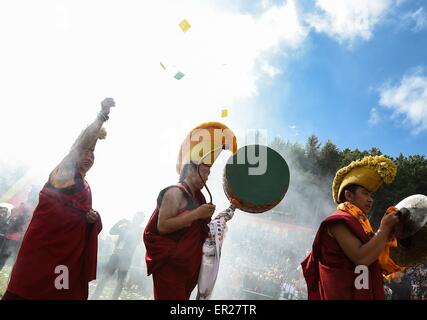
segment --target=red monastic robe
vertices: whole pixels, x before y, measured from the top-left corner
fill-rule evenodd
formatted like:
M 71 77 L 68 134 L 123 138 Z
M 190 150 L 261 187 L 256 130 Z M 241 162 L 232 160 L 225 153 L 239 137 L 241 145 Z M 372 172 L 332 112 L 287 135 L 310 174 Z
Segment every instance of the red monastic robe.
M 370 239 L 366 234 L 357 219 L 350 214 L 342 211 L 336 211 L 324 220 L 321 224 L 314 240 L 312 250 L 301 264 L 303 272 L 307 285 L 308 295 L 308 299 L 313 300 L 328 300 L 332 299 L 337 300 L 384 300 L 384 292 L 382 272 L 378 261 L 376 261 L 369 266 L 369 284 L 368 289 L 357 289 L 355 286 L 355 280 L 359 274 L 355 272 L 356 265 L 347 257 L 335 239 L 328 235 L 326 226 L 332 222 L 339 221 L 344 222 L 351 232 L 364 243 L 368 242 Z
M 157 206 L 150 219 L 145 229 L 143 238 L 146 248 L 146 255 L 147 271 L 148 275 L 153 274 L 154 296 L 155 300 L 188 300 L 193 290 L 197 284 L 202 257 L 202 249 L 204 241 L 207 237 L 209 232 L 208 225 L 210 219 L 198 220 L 193 222 L 191 226 L 166 235 L 159 235 L 157 228 L 159 210 L 164 194 L 169 188 L 176 187 L 180 188 L 184 194 L 188 203 L 187 207 L 178 214 L 185 214 L 184 212 L 194 209 L 207 202 L 202 194 L 199 190 L 194 198 L 189 195 L 182 186 L 177 185 L 168 187 L 160 192 L 157 202 Z
M 96 277 L 98 235 L 102 228 L 100 219 L 93 224 L 88 224 L 86 220 L 86 214 L 92 207 L 91 191 L 89 186 L 82 178 L 80 183 L 64 190 L 56 189 L 48 182 L 40 192 L 39 201 L 23 240 L 20 250 L 13 268 L 5 297 L 27 299 L 88 299 L 88 283 Z M 59 266 L 64 266 L 68 268 L 68 283 L 69 289 L 58 289 L 56 283 L 66 285 L 66 281 L 54 281 L 60 276 L 65 275 L 64 271 L 55 270 Z

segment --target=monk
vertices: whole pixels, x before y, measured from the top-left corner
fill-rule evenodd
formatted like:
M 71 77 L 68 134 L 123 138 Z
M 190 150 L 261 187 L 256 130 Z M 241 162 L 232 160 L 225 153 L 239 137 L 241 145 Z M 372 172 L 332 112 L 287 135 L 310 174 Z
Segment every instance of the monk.
M 399 220 L 396 209 L 392 207 L 388 209 L 381 221 L 378 231 L 374 233 L 367 216 L 372 207 L 373 201 L 372 194 L 376 192 L 383 183 L 392 183 L 396 174 L 396 166 L 391 160 L 383 156 L 369 156 L 360 160 L 354 161 L 348 166 L 339 170 L 334 179 L 332 188 L 334 201 L 338 204 L 338 208 L 321 223 L 313 244 L 312 250 L 302 263 L 302 268 L 308 289 L 308 298 L 327 300 L 331 299 L 362 300 L 384 300 L 384 285 L 383 276 L 395 273 L 403 269 L 392 260 L 389 255 L 390 247 L 397 246 L 397 242 L 393 235 L 393 228 Z M 366 272 L 367 278 L 357 278 L 362 272 Z
M 179 175 L 179 182 L 162 190 L 157 199 L 157 205 L 144 231 L 143 238 L 146 248 L 147 275 L 153 275 L 154 299 L 159 300 L 188 300 L 193 290 L 197 284 L 203 255 L 202 249 L 205 240 L 209 234 L 209 229 L 208 225 L 215 210 L 210 192 L 206 185 L 212 165 L 223 150 L 237 151 L 237 142 L 234 133 L 224 124 L 217 122 L 205 122 L 192 129 L 181 144 L 176 168 Z M 210 197 L 210 204 L 206 203 L 205 197 L 200 190 L 205 187 Z
M 105 138 L 106 132 L 102 127 L 103 123 L 109 119 L 110 108 L 115 106 L 114 100 L 106 97 L 101 104 L 101 109 L 95 121 L 82 132 L 72 147 L 69 153 L 51 173 L 47 182 L 40 192 L 38 205 L 35 209 L 11 274 L 7 290 L 3 296 L 2 300 L 39 300 L 43 299 L 80 300 L 88 299 L 88 283 L 96 278 L 97 248 L 98 235 L 102 227 L 99 213 L 92 208 L 91 190 L 85 178 L 87 173 L 94 163 L 94 151 L 97 140 Z
M 185 165 L 180 176 L 180 182 L 161 191 L 157 200 L 157 206 L 146 227 L 143 238 L 146 248 L 146 259 L 148 275 L 153 275 L 154 295 L 155 300 L 188 300 L 197 283 L 202 257 L 202 246 L 209 233 L 208 224 L 216 206 L 212 204 L 206 204 L 206 200 L 201 191 L 210 173 L 210 166 L 201 163 L 200 168 L 201 179 L 198 173 L 197 164 L 192 162 Z

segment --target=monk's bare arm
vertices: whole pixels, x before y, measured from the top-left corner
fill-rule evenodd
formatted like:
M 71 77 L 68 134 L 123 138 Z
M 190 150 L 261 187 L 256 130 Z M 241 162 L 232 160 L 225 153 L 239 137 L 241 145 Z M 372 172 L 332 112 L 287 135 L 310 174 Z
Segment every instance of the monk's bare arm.
M 65 156 L 58 166 L 54 169 L 53 174 L 56 178 L 54 182 L 62 187 L 72 185 L 75 172 L 75 167 L 80 153 L 84 150 L 94 149 L 98 139 L 104 139 L 106 136 L 106 132 L 103 126 L 104 122 L 108 120 L 108 116 L 111 108 L 115 106 L 114 100 L 110 98 L 106 98 L 101 103 L 101 110 L 95 120 L 81 132 L 71 148 L 69 153 Z
M 344 223 L 340 222 L 332 223 L 328 226 L 329 231 L 337 241 L 341 248 L 349 259 L 356 265 L 364 265 L 368 266 L 377 260 L 387 241 L 389 234 L 386 230 L 379 229 L 378 231 L 371 240 L 364 244 L 356 237 Z
M 115 106 L 115 101 L 111 98 L 105 98 L 101 103 L 101 110 L 98 114 L 97 118 L 87 127 L 83 130 L 75 142 L 71 149 L 71 154 L 75 150 L 79 151 L 84 150 L 90 149 L 94 149 L 98 139 L 104 139 L 106 136 L 106 131 L 102 127 L 105 121 L 107 121 L 109 118 L 110 109 Z
M 100 138 L 105 137 L 106 133 L 102 127 L 103 122 L 97 118 L 97 119 L 82 132 L 77 139 L 69 152 L 57 166 L 53 171 L 51 175 L 51 183 L 55 186 L 59 188 L 67 187 L 74 184 L 74 180 L 77 160 L 78 162 L 79 153 L 86 149 L 88 149 L 90 146 L 95 147 L 97 139 Z
M 98 139 L 103 139 L 106 135 L 106 131 L 102 127 L 103 123 L 108 118 L 103 118 L 102 112 L 89 126 L 84 129 L 76 140 L 72 147 L 71 152 L 75 150 L 77 151 L 89 149 L 93 149 L 95 146 Z
M 170 188 L 164 195 L 159 211 L 159 215 L 157 229 L 160 234 L 168 234 L 184 228 L 190 226 L 192 222 L 200 218 L 199 212 L 198 208 L 181 214 L 177 216 L 178 212 L 184 208 L 185 208 L 187 202 L 184 196 L 182 191 L 177 188 Z

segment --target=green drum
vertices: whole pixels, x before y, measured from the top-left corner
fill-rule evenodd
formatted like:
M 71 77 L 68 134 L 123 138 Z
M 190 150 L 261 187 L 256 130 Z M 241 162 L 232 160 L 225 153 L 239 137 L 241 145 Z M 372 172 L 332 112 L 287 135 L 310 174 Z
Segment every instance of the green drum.
M 233 198 L 239 201 L 240 205 L 237 208 L 243 211 L 251 213 L 261 213 L 269 210 L 273 208 L 282 201 L 288 189 L 290 180 L 290 175 L 289 168 L 284 158 L 276 151 L 266 146 L 260 145 L 250 145 L 240 148 L 234 155 L 230 157 L 225 167 L 223 177 L 223 186 L 225 193 L 229 200 Z

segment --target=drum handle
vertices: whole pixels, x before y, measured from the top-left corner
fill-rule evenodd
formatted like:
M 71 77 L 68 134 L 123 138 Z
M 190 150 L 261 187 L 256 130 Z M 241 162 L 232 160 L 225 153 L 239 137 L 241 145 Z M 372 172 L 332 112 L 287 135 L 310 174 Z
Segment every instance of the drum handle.
M 212 196 L 210 191 L 201 175 L 200 170 L 201 163 L 200 162 L 197 166 L 197 170 L 200 178 L 204 185 L 204 186 L 206 189 L 209 195 L 210 199 L 209 205 L 210 204 L 212 204 Z
M 203 156 L 202 157 L 199 162 L 197 166 L 197 169 L 199 176 L 203 183 L 209 195 L 210 199 L 209 205 L 210 204 L 212 204 L 212 196 L 210 191 L 201 175 L 200 171 L 200 167 L 203 162 L 204 158 L 205 158 L 213 152 L 214 152 L 221 149 L 224 150 L 226 146 L 227 145 L 221 145 L 221 146 L 214 149 L 207 153 Z

